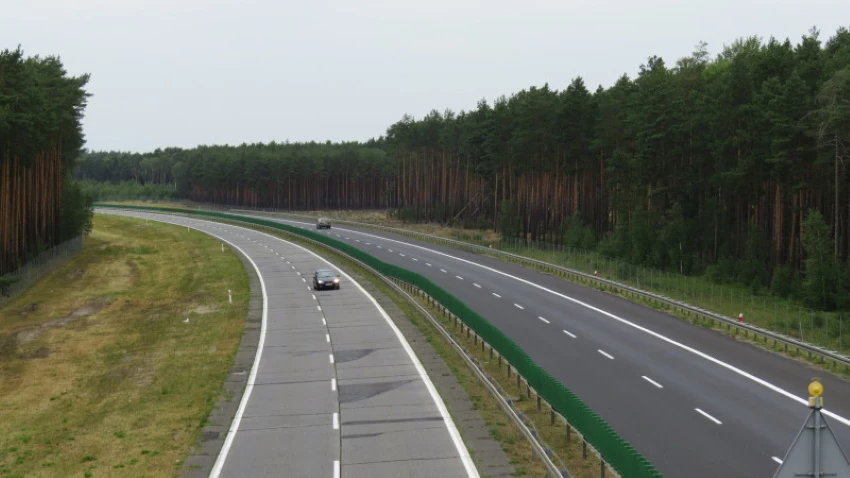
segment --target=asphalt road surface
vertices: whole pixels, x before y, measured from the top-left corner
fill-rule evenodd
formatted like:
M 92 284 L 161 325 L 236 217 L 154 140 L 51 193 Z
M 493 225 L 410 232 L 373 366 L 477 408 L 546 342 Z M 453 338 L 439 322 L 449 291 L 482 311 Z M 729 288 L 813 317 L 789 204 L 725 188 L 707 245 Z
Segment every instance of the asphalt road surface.
M 796 361 L 617 297 L 528 268 L 489 257 L 382 232 L 335 226 L 319 231 L 369 252 L 382 260 L 418 272 L 446 288 L 501 329 L 528 352 L 535 361 L 584 400 L 667 477 L 772 477 L 808 414 L 806 387 L 814 376 L 823 382 L 827 419 L 845 449 L 850 449 L 850 383 Z M 276 218 L 282 222 L 315 230 L 315 224 Z
M 319 256 L 299 246 L 258 231 L 196 219 L 160 214 L 110 210 L 111 213 L 144 218 L 190 227 L 217 238 L 246 255 L 257 270 L 264 296 L 263 326 L 253 369 L 237 412 L 211 475 L 231 477 L 475 477 L 479 476 L 447 410 L 410 346 L 377 302 L 344 272 L 340 290 L 311 291 L 312 273 L 318 268 L 335 268 Z

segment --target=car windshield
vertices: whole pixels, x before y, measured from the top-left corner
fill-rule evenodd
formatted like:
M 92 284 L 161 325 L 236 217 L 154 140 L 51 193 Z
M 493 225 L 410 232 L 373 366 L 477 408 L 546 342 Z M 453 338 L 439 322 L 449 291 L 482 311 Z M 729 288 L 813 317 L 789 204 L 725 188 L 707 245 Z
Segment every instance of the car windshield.
M 326 270 L 321 270 L 316 272 L 316 274 L 318 278 L 335 278 L 336 274 L 332 271 Z

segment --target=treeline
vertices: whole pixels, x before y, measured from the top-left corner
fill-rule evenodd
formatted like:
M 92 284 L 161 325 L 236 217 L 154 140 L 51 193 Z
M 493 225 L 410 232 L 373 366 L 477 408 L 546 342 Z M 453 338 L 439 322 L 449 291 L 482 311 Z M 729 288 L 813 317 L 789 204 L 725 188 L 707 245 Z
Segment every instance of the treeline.
M 810 256 L 804 235 L 810 211 L 818 211 L 828 233 L 819 244 L 831 247 L 825 293 L 809 300 L 823 308 L 834 308 L 845 292 L 842 279 L 850 250 L 850 173 L 846 165 L 850 132 L 850 32 L 843 27 L 823 43 L 814 29 L 797 42 L 749 38 L 736 41 L 711 58 L 704 43 L 692 54 L 671 65 L 651 56 L 635 78 L 621 77 L 613 86 L 590 91 L 579 76 L 562 90 L 536 86 L 459 113 L 434 111 L 418 121 L 408 116 L 389 127 L 385 136 L 365 144 L 250 145 L 158 151 L 150 154 L 92 153 L 82 162 L 78 177 L 103 181 L 171 182 L 180 197 L 223 203 L 286 208 L 393 208 L 400 218 L 494 227 L 505 235 L 582 246 L 639 264 L 687 273 L 709 272 L 716 277 L 768 288 L 778 276 L 779 282 L 802 283 Z
M 0 51 L 0 276 L 16 269 L 37 253 L 91 228 L 91 203 L 71 180 L 71 173 L 84 141 L 80 122 L 88 95 L 84 89 L 89 75 L 70 77 L 57 57 L 24 57 L 22 49 Z
M 81 157 L 74 177 L 78 179 L 126 185 L 99 189 L 88 183 L 87 188 L 99 197 L 114 199 L 121 189 L 130 192 L 128 181 L 143 185 L 170 184 L 176 197 L 234 205 L 260 206 L 288 209 L 357 208 L 386 208 L 392 206 L 390 191 L 396 179 L 393 163 L 386 153 L 373 141 L 365 144 L 351 143 L 295 143 L 243 144 L 239 146 L 202 146 L 187 150 L 172 148 L 142 154 L 119 152 L 89 152 Z M 161 188 L 141 189 L 138 197 L 161 199 L 167 198 Z

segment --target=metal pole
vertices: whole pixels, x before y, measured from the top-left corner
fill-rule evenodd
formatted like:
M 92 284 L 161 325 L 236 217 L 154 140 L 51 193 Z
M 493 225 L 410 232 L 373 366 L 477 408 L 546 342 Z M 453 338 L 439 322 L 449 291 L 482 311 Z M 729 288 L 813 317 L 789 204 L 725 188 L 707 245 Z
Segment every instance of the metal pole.
M 820 410 L 814 410 L 815 417 L 814 442 L 814 478 L 820 478 L 821 476 L 820 467 L 821 469 L 820 444 L 821 418 Z

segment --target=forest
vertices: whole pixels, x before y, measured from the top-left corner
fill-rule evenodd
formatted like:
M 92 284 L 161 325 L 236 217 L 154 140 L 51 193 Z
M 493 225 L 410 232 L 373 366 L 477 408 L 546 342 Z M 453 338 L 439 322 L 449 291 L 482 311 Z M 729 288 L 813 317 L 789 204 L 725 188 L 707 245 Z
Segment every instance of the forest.
M 74 177 L 87 181 L 87 190 L 104 200 L 143 185 L 141 196 L 182 198 L 226 204 L 296 209 L 355 208 L 389 208 L 400 218 L 497 229 L 502 235 L 582 247 L 637 264 L 685 273 L 731 278 L 755 287 L 784 284 L 776 290 L 803 289 L 810 305 L 826 309 L 845 308 L 850 286 L 850 167 L 850 31 L 843 27 L 825 41 L 814 27 L 797 42 L 752 37 L 735 40 L 712 58 L 705 43 L 698 44 L 693 53 L 670 64 L 652 55 L 633 78 L 623 75 L 611 87 L 590 89 L 579 75 L 560 91 L 545 84 L 480 103 L 471 111 L 434 111 L 419 120 L 406 115 L 381 136 L 364 143 L 252 144 L 157 150 L 151 153 L 89 152 L 82 156 Z
M 91 229 L 91 202 L 71 177 L 84 140 L 80 121 L 89 95 L 84 89 L 89 75 L 69 76 L 58 57 L 25 57 L 23 51 L 19 49 L 0 51 L 0 276 L 16 270 L 30 258 L 55 245 Z

